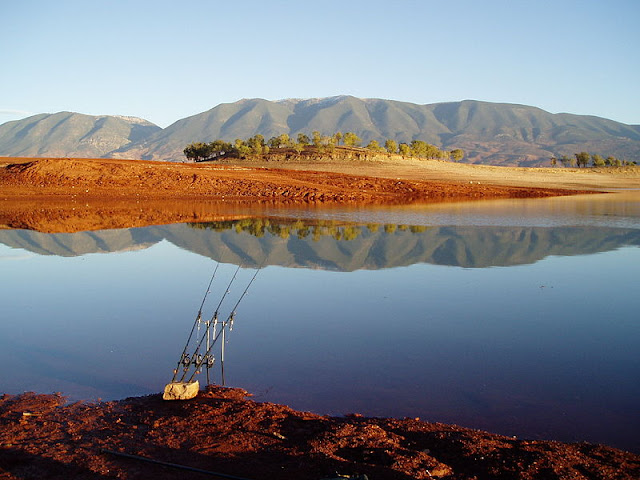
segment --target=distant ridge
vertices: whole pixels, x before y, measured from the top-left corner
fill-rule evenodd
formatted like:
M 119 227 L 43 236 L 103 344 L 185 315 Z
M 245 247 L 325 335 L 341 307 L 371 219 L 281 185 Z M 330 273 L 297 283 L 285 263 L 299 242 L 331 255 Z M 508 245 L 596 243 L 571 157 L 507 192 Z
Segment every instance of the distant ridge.
M 102 157 L 117 149 L 147 137 L 161 128 L 141 118 L 125 116 L 93 116 L 70 112 L 60 112 L 53 114 L 41 114 L 0 125 L 0 155 L 36 157 L 50 156 L 71 157 Z
M 232 140 L 261 134 L 266 138 L 284 133 L 294 136 L 316 130 L 323 134 L 352 131 L 366 143 L 374 139 L 382 143 L 387 139 L 405 143 L 418 138 L 448 151 L 459 147 L 466 152 L 465 162 L 502 165 L 540 166 L 549 164 L 549 158 L 585 151 L 623 159 L 640 161 L 640 126 L 624 124 L 599 117 L 564 113 L 552 114 L 536 107 L 514 104 L 485 102 L 470 100 L 422 105 L 398 101 L 342 95 L 324 98 L 268 100 L 260 99 L 244 99 L 236 102 L 221 104 L 207 111 L 182 119 L 163 129 L 141 119 L 134 120 L 129 117 L 91 117 L 65 112 L 48 116 L 39 115 L 0 126 L 0 155 L 42 156 L 47 155 L 70 156 L 92 155 L 119 158 L 184 161 L 182 151 L 186 145 L 195 141 Z M 78 116 L 68 120 L 70 129 L 60 129 L 58 115 Z M 70 128 L 83 118 L 87 123 L 84 128 Z M 37 122 L 38 128 L 29 126 Z

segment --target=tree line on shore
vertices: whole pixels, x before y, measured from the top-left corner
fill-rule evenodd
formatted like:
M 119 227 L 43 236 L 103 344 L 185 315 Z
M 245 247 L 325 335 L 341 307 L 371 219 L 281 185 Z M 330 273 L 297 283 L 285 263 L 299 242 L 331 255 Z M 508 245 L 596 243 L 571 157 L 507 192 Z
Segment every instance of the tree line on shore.
M 573 157 L 565 155 L 563 155 L 559 158 L 553 157 L 549 160 L 552 166 L 557 166 L 559 162 L 565 167 L 587 167 L 591 161 L 592 167 L 602 167 L 609 166 L 614 167 L 634 165 L 638 163 L 634 161 L 621 160 L 613 156 L 608 156 L 605 158 L 599 154 L 593 154 L 583 151 L 584 152 L 575 153 Z
M 338 146 L 357 148 L 379 153 L 398 154 L 403 156 L 458 161 L 464 157 L 464 151 L 460 149 L 446 151 L 420 140 L 414 140 L 409 143 L 398 143 L 390 139 L 386 140 L 383 147 L 377 140 L 371 140 L 365 147 L 361 147 L 362 141 L 354 132 L 337 132 L 332 135 L 323 135 L 317 131 L 313 131 L 311 137 L 303 133 L 299 133 L 295 140 L 285 133 L 273 137 L 266 141 L 262 135 L 258 134 L 245 140 L 237 139 L 233 142 L 226 142 L 222 140 L 216 140 L 210 143 L 196 142 L 190 144 L 182 151 L 187 159 L 197 162 L 225 157 L 232 158 L 244 158 L 254 155 L 264 155 L 275 149 L 292 149 L 299 155 L 306 150 L 312 150 L 319 153 L 332 154 Z

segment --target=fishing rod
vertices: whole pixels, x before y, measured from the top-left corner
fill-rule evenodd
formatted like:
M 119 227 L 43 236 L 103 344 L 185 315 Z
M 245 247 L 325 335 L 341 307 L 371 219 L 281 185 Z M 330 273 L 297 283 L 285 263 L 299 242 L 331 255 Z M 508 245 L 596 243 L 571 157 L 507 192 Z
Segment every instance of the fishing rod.
M 229 330 L 232 330 L 237 308 L 242 300 L 246 295 L 250 287 L 256 278 L 262 267 L 258 268 L 242 293 L 228 317 L 222 324 L 220 332 L 216 334 L 210 346 L 202 357 L 196 360 L 194 372 L 189 379 L 188 382 L 192 382 L 196 374 L 201 367 L 203 362 L 210 354 L 211 350 L 221 335 L 223 336 L 223 342 L 224 340 L 224 333 L 225 329 L 229 324 Z M 223 358 L 221 358 L 221 368 L 223 372 Z M 186 375 L 186 371 L 181 380 L 181 382 Z M 224 382 L 224 373 L 222 373 L 223 377 Z
M 193 335 L 194 330 L 201 320 L 202 316 L 202 309 L 205 303 L 207 297 L 210 292 L 211 285 L 215 277 L 217 271 L 220 264 L 216 262 L 216 266 L 210 280 L 206 290 L 195 320 L 188 338 L 175 370 L 172 382 L 175 382 L 176 377 L 180 366 L 183 362 L 189 344 Z
M 244 297 L 247 293 L 251 285 L 255 279 L 259 271 L 262 267 L 262 266 L 258 269 L 257 269 L 244 291 L 238 300 L 231 313 L 228 319 L 229 323 L 229 331 L 231 332 L 233 327 L 233 323 L 235 318 L 236 310 L 238 306 Z M 221 380 L 222 386 L 225 386 L 224 358 L 226 338 L 224 327 L 227 325 L 223 325 L 223 327 L 221 331 L 222 335 L 221 353 L 220 357 L 221 367 Z
M 215 311 L 214 316 L 215 317 L 217 317 L 220 308 L 224 300 L 228 293 L 230 293 L 230 288 L 234 281 L 242 265 L 241 263 L 237 268 L 225 292 L 221 298 L 219 303 Z
M 235 316 L 235 312 L 238 306 L 244 297 L 247 293 L 250 287 L 254 281 L 262 267 L 261 265 L 256 271 L 240 297 L 232 310 L 232 314 L 231 315 Z
M 242 265 L 239 265 L 229 283 L 220 301 L 212 318 L 207 323 L 207 335 L 203 335 L 200 339 L 193 354 L 190 358 L 186 356 L 181 357 L 181 362 L 184 367 L 183 370 L 183 374 L 179 381 L 183 382 L 188 372 L 190 363 L 196 365 L 194 373 L 189 381 L 189 383 L 205 361 L 207 362 L 207 368 L 211 368 L 209 365 L 213 366 L 213 360 L 210 356 L 210 345 L 207 346 L 207 352 L 203 355 L 199 355 L 200 348 L 206 337 L 209 344 L 209 338 L 208 333 L 210 328 L 210 324 L 213 320 L 215 327 L 218 322 L 218 316 L 219 310 L 226 296 L 230 293 L 230 289 Z M 174 381 L 178 373 L 175 373 L 173 381 Z M 215 343 L 217 335 L 212 342 Z

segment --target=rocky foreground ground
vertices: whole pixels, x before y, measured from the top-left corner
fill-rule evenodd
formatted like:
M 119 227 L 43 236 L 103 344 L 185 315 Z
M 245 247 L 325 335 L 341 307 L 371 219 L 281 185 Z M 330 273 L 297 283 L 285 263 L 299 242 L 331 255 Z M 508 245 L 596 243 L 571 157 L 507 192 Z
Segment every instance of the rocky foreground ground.
M 0 479 L 83 479 L 106 478 L 139 479 L 219 478 L 319 480 L 339 476 L 374 480 L 439 479 L 640 479 L 640 456 L 605 446 L 583 443 L 571 444 L 549 441 L 532 441 L 415 419 L 366 418 L 356 414 L 338 418 L 297 411 L 282 405 L 252 401 L 245 390 L 209 386 L 194 399 L 186 401 L 164 401 L 157 395 L 104 403 L 66 403 L 61 395 L 26 394 L 15 396 L 4 395 L 0 400 Z

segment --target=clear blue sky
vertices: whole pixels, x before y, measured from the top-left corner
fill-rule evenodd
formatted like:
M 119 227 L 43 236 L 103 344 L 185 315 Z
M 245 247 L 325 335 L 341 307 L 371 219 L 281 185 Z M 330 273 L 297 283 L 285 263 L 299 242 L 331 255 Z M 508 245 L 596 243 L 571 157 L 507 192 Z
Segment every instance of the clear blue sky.
M 348 94 L 364 98 L 385 98 L 422 104 L 469 99 L 534 105 L 554 113 L 565 112 L 602 116 L 630 124 L 640 124 L 640 0 L 419 1 L 252 1 L 128 0 L 94 1 L 0 0 L 0 123 L 39 113 L 71 111 L 94 115 L 115 114 L 143 117 L 164 127 L 180 119 L 241 98 L 308 98 Z

